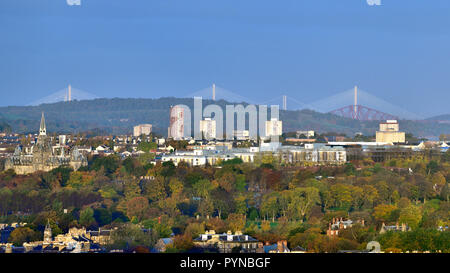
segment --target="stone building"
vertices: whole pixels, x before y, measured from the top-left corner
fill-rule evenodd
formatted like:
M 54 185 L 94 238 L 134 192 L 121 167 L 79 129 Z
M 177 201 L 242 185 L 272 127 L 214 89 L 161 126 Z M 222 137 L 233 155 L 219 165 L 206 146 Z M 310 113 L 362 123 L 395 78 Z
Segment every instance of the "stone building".
M 376 142 L 385 143 L 405 143 L 405 132 L 400 132 L 399 129 L 399 124 L 397 120 L 387 120 L 386 122 L 380 123 L 380 130 L 376 132 Z
M 327 236 L 331 237 L 336 236 L 338 236 L 340 231 L 348 228 L 352 228 L 352 227 L 354 223 L 353 221 L 349 219 L 345 220 L 344 221 L 342 217 L 340 218 L 333 218 L 331 223 L 329 223 L 329 226 L 327 232 Z M 364 219 L 360 219 L 362 220 L 357 220 L 356 223 L 361 224 L 359 225 L 364 226 Z
M 410 231 L 412 230 L 407 224 L 403 223 L 400 226 L 398 222 L 394 225 L 385 225 L 385 223 L 383 222 L 379 233 L 382 234 L 388 232 L 386 231 L 403 232 Z
M 17 146 L 13 155 L 6 160 L 5 165 L 5 169 L 13 169 L 18 174 L 26 174 L 38 171 L 49 171 L 60 166 L 72 167 L 75 171 L 76 170 L 83 166 L 87 166 L 87 160 L 79 151 L 77 147 L 75 147 L 70 151 L 66 152 L 63 146 L 61 148 L 59 154 L 52 149 L 51 139 L 48 135 L 47 137 L 44 113 L 42 113 L 39 134 L 36 143 L 32 146 L 30 150 L 23 150 L 20 145 Z
M 133 135 L 134 137 L 138 137 L 142 135 L 150 135 L 152 131 L 152 124 L 139 124 L 141 125 L 134 126 L 133 129 Z
M 226 233 L 220 234 L 216 234 L 214 230 L 206 231 L 205 234 L 201 234 L 198 238 L 194 239 L 194 245 L 201 248 L 213 248 L 217 249 L 221 253 L 231 253 L 234 248 L 239 248 L 240 246 L 240 251 L 246 253 L 256 253 L 258 248 L 258 240 L 248 235 L 244 235 L 238 231 L 234 234 L 230 231 Z

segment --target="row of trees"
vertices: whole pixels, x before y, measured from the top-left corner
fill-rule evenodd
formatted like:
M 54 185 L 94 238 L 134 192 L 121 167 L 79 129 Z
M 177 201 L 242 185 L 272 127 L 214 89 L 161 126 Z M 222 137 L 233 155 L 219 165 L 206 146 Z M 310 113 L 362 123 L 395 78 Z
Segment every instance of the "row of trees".
M 177 237 L 178 247 L 192 245 L 188 242 L 209 228 L 221 232 L 241 230 L 263 241 L 275 242 L 280 239 L 287 239 L 292 247 L 299 245 L 313 251 L 333 252 L 339 249 L 351 249 L 364 248 L 368 240 L 377 239 L 379 227 L 383 224 L 407 223 L 412 229 L 435 230 L 440 226 L 448 225 L 449 215 L 448 184 L 450 165 L 445 156 L 435 161 L 417 158 L 409 160 L 397 159 L 396 163 L 403 167 L 392 167 L 393 163 L 375 164 L 369 160 L 350 163 L 343 166 L 301 167 L 283 166 L 272 155 L 263 155 L 253 164 L 246 164 L 237 159 L 221 162 L 220 166 L 190 167 L 182 163 L 175 167 L 172 162 L 153 165 L 141 158 L 128 158 L 123 160 L 114 155 L 89 158 L 89 165 L 76 171 L 62 167 L 48 172 L 39 172 L 28 175 L 16 175 L 11 169 L 0 173 L 0 216 L 3 221 L 24 221 L 30 224 L 26 227 L 41 234 L 48 218 L 58 231 L 65 232 L 72 226 L 94 228 L 133 225 L 152 230 L 151 241 L 139 240 L 149 247 L 157 238 L 170 236 L 171 232 L 181 235 Z M 365 220 L 366 226 L 352 228 L 352 234 L 345 233 L 334 239 L 328 238 L 325 233 L 329 223 L 333 217 L 340 217 Z M 16 241 L 31 240 L 36 234 L 23 229 L 25 236 L 18 233 Z M 396 247 L 392 242 L 385 245 Z M 142 175 L 149 179 L 140 179 Z

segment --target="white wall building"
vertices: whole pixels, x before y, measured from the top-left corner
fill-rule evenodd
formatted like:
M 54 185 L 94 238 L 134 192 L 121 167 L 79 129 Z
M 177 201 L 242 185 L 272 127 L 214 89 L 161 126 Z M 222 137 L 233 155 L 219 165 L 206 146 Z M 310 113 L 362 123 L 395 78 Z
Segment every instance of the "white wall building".
M 266 135 L 265 135 L 267 138 L 273 136 L 281 136 L 282 134 L 282 121 L 279 120 L 275 118 L 273 118 L 269 121 L 266 121 L 266 132 L 265 130 Z
M 309 138 L 314 137 L 315 133 L 315 131 L 311 130 L 307 130 L 305 131 L 296 131 L 296 137 L 299 138 L 303 135 L 307 138 Z
M 152 131 L 152 125 L 150 124 L 139 124 L 141 125 L 134 126 L 133 134 L 136 138 L 137 137 L 141 135 L 149 135 Z
M 235 139 L 236 137 L 236 140 L 248 140 L 249 138 L 249 130 L 233 130 L 233 135 Z
M 205 118 L 205 119 L 200 121 L 200 130 L 202 133 L 204 138 L 208 140 L 215 139 L 216 139 L 216 121 L 211 119 L 212 118 Z

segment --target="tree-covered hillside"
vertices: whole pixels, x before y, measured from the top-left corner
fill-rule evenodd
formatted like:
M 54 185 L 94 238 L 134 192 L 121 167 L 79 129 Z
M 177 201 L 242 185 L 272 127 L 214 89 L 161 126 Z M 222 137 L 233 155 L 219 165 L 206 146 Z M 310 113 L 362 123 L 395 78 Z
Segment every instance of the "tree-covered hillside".
M 13 131 L 21 133 L 36 132 L 38 129 L 41 112 L 45 112 L 47 125 L 49 132 L 71 133 L 92 130 L 108 133 L 131 133 L 134 125 L 145 123 L 153 124 L 154 131 L 166 135 L 169 122 L 169 110 L 171 105 L 184 104 L 193 109 L 193 99 L 183 98 L 166 97 L 157 99 L 123 99 L 119 98 L 64 102 L 34 106 L 12 106 L 0 108 L 0 119 L 4 120 L 11 125 Z M 351 137 L 355 132 L 361 132 L 367 135 L 374 135 L 378 127 L 378 121 L 362 122 L 340 117 L 330 114 L 325 114 L 309 110 L 302 110 L 298 111 L 281 111 L 280 116 L 283 123 L 283 131 L 310 130 L 315 130 L 321 133 L 331 132 L 344 133 Z M 450 125 L 431 121 L 408 121 L 404 120 L 399 122 L 402 130 L 418 136 L 437 136 L 450 133 Z M 221 100 L 214 102 L 224 109 L 228 102 Z M 203 100 L 203 108 L 214 101 L 208 100 Z
M 11 126 L 7 123 L 4 121 L 0 120 L 0 132 L 10 132 L 11 130 Z

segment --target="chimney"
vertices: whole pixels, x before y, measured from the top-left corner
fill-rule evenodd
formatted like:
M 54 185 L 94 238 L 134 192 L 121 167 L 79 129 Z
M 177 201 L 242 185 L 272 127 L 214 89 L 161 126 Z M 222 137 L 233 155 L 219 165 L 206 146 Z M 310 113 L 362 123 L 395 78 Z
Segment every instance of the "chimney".
M 283 241 L 278 241 L 277 244 L 277 249 L 278 253 L 280 253 L 284 252 L 283 243 Z
M 7 245 L 6 243 L 5 252 L 6 253 L 12 253 L 12 245 L 13 244 L 9 243 Z

